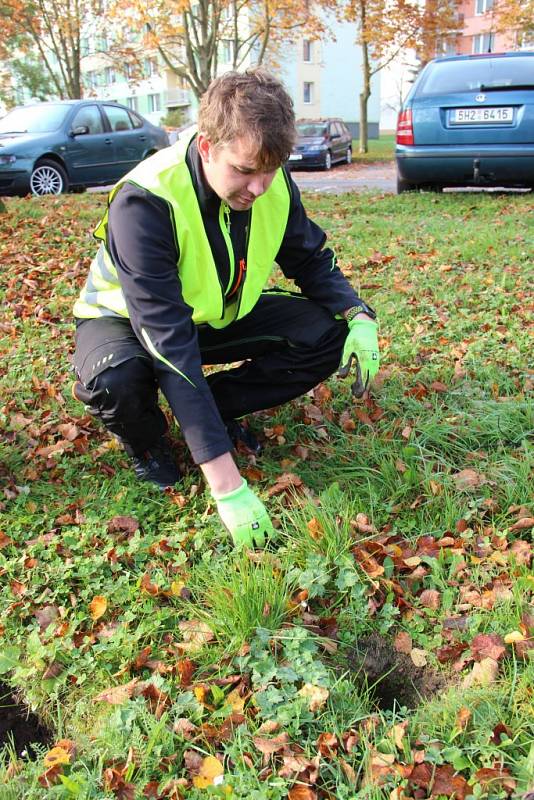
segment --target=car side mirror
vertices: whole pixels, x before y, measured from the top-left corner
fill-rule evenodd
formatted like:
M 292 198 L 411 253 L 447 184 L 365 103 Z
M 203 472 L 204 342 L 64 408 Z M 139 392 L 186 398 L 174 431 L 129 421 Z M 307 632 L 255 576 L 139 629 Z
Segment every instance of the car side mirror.
M 81 126 L 77 126 L 70 131 L 70 136 L 74 137 L 78 135 L 85 135 L 89 134 L 89 127 L 85 125 L 79 125 Z

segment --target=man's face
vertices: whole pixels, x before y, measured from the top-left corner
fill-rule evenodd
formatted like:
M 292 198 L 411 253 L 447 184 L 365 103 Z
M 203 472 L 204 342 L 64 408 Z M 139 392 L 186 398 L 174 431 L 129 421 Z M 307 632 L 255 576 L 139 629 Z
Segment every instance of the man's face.
M 257 150 L 247 138 L 238 138 L 227 144 L 215 146 L 202 134 L 197 136 L 197 144 L 207 182 L 219 197 L 228 204 L 231 209 L 241 211 L 250 209 L 255 200 L 267 191 L 273 181 L 276 170 L 265 171 L 257 166 Z

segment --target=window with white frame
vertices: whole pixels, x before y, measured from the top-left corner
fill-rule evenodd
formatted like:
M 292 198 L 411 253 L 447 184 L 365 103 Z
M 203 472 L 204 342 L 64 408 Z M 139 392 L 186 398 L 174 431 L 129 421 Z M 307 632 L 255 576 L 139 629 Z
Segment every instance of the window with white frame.
M 493 52 L 494 47 L 495 33 L 485 33 L 473 36 L 473 44 L 472 51 L 474 54 L 479 53 L 486 53 Z
M 314 86 L 314 82 L 303 82 L 303 102 L 306 104 L 310 104 L 313 102 Z
M 228 39 L 224 39 L 220 41 L 219 48 L 219 60 L 221 64 L 228 64 L 232 63 L 233 57 L 233 42 Z
M 481 15 L 492 9 L 494 4 L 494 0 L 475 0 L 475 15 Z
M 157 59 L 151 58 L 145 58 L 143 66 L 144 77 L 149 78 L 153 76 L 158 74 L 158 63 Z
M 309 64 L 312 60 L 312 42 L 309 40 L 303 40 L 303 61 Z
M 96 37 L 95 42 L 95 48 L 97 52 L 104 52 L 104 53 L 108 52 L 108 40 L 106 34 L 103 34 Z
M 149 112 L 156 112 L 161 110 L 161 94 L 149 94 L 148 96 Z
M 138 110 L 138 98 L 135 96 L 131 96 L 127 98 L 127 107 L 133 110 L 136 111 Z
M 115 83 L 117 79 L 115 69 L 112 67 L 106 67 L 105 70 L 105 81 L 107 85 L 109 85 Z

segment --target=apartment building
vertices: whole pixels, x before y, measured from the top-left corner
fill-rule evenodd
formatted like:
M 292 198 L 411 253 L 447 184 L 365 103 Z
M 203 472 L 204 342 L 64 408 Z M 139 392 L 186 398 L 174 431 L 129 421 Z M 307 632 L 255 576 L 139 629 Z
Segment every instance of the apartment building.
M 458 11 L 463 24 L 463 30 L 456 43 L 456 52 L 463 54 L 497 52 L 520 49 L 521 44 L 515 31 L 508 31 L 504 33 L 496 32 L 496 12 L 494 0 L 460 0 Z
M 314 118 L 337 117 L 344 119 L 354 138 L 359 137 L 359 95 L 363 84 L 361 48 L 356 44 L 357 28 L 354 23 L 346 22 L 335 26 L 335 38 L 327 37 L 321 40 L 300 39 L 287 50 L 280 66 L 280 74 L 294 101 L 297 118 Z M 368 134 L 370 138 L 377 138 L 379 133 L 380 98 L 380 73 L 372 77 L 372 90 L 368 105 Z

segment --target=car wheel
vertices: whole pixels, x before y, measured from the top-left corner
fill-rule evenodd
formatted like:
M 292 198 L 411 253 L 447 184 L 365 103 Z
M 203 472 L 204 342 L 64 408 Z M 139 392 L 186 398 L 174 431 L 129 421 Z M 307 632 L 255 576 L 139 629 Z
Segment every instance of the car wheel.
M 352 148 L 350 147 L 348 147 L 346 153 L 346 163 L 349 164 L 352 162 Z
M 397 176 L 397 194 L 399 194 L 410 191 L 416 191 L 419 187 L 415 184 L 410 183 Z
M 39 162 L 35 166 L 30 179 L 30 186 L 32 194 L 38 196 L 51 195 L 58 195 L 68 190 L 68 180 L 66 172 L 61 165 L 56 162 L 51 160 L 44 159 Z
M 330 151 L 326 151 L 324 161 L 324 170 L 330 170 L 332 166 L 332 159 Z

